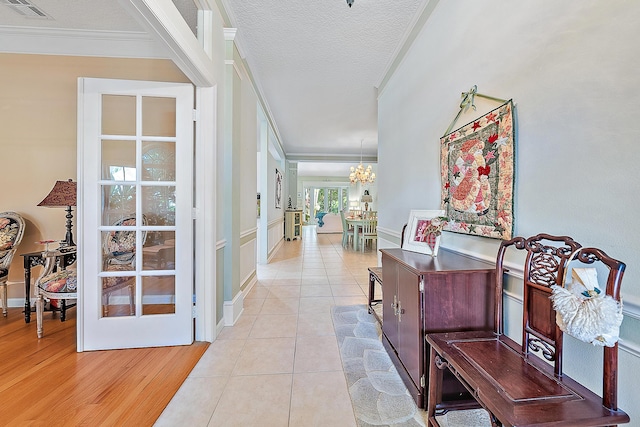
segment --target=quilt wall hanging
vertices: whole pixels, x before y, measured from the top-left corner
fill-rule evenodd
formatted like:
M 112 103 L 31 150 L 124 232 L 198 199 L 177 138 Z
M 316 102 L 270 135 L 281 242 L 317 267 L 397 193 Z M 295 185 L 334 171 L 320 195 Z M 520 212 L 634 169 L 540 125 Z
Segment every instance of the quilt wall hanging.
M 460 233 L 509 240 L 513 233 L 514 141 L 513 116 L 513 102 L 509 100 L 483 116 L 457 129 L 446 133 L 441 139 L 441 206 L 448 220 L 445 230 Z M 463 97 L 473 106 L 473 95 L 477 95 L 474 88 L 468 93 L 463 93 Z M 461 111 L 466 105 L 462 101 Z

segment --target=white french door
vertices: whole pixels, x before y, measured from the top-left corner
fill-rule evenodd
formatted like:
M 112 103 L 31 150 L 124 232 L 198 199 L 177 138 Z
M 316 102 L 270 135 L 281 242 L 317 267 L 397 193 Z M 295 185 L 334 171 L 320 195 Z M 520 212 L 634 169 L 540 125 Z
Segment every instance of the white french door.
M 191 344 L 193 340 L 193 224 L 192 219 L 193 189 L 193 88 L 190 84 L 83 78 L 78 80 L 78 232 L 79 270 L 78 351 Z

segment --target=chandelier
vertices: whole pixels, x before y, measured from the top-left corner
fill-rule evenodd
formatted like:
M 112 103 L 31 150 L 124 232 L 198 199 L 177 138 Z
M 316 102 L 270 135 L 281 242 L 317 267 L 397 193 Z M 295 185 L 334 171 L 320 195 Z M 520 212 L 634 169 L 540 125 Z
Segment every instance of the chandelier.
M 350 8 L 351 8 L 351 7 L 355 0 L 346 0 L 347 3 Z
M 349 179 L 351 184 L 354 184 L 358 182 L 362 184 L 372 183 L 375 181 L 376 175 L 372 171 L 372 166 L 368 165 L 365 169 L 362 163 L 362 145 L 363 141 L 361 141 L 361 155 L 360 164 L 356 167 L 351 166 L 350 171 Z

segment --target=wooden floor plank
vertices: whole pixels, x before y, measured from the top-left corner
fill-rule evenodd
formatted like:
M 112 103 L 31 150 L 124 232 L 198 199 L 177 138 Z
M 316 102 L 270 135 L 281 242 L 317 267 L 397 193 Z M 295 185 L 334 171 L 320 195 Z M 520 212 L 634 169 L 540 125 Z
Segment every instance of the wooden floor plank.
M 197 342 L 190 346 L 166 347 L 76 353 L 76 325 L 75 308 L 68 311 L 66 322 L 60 322 L 59 317 L 52 318 L 52 313 L 45 313 L 45 335 L 41 340 L 37 339 L 35 317 L 30 324 L 25 324 L 22 309 L 11 308 L 7 317 L 0 318 L 0 425 L 19 425 L 42 426 L 54 424 L 65 426 L 90 425 L 119 426 L 124 425 L 151 426 L 156 420 L 207 348 L 209 343 Z

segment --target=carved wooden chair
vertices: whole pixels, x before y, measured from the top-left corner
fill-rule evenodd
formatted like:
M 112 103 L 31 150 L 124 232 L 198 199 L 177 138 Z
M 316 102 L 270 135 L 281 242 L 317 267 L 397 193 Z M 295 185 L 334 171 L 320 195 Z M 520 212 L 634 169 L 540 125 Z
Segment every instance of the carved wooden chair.
M 44 270 L 35 283 L 36 301 L 37 334 L 38 338 L 42 338 L 44 333 L 43 316 L 45 303 L 45 299 L 61 301 L 61 321 L 65 321 L 65 316 L 66 308 L 70 306 L 67 302 L 71 300 L 77 300 L 77 275 L 75 270 L 71 270 L 61 269 L 56 271 L 57 267 L 56 262 L 62 254 L 56 250 L 45 250 L 42 255 L 45 260 Z
M 123 289 L 128 289 L 129 303 L 129 315 L 135 315 L 135 294 L 136 230 L 115 230 L 105 234 L 103 240 L 103 272 L 110 272 L 123 273 L 118 275 L 111 275 L 102 279 L 102 297 L 103 317 L 109 316 L 109 302 L 112 294 Z M 112 225 L 119 227 L 136 226 L 136 216 L 132 214 L 117 221 Z M 142 231 L 142 245 L 146 239 L 147 231 Z M 143 215 L 143 225 L 147 225 L 146 219 Z
M 498 253 L 496 270 L 495 331 L 439 333 L 427 334 L 427 341 L 431 346 L 428 391 L 428 415 L 430 425 L 437 425 L 435 413 L 447 410 L 447 402 L 443 402 L 441 390 L 443 370 L 449 370 L 457 377 L 477 402 L 488 411 L 494 426 L 532 425 L 607 426 L 629 422 L 629 416 L 617 408 L 617 380 L 618 346 L 604 348 L 602 397 L 563 373 L 563 333 L 556 324 L 556 313 L 550 298 L 552 285 L 562 285 L 568 262 L 580 245 L 569 237 L 540 234 L 527 239 L 519 237 L 501 243 Z M 503 334 L 502 312 L 504 257 L 508 248 L 514 248 L 525 252 L 523 288 L 523 318 L 521 344 Z M 581 248 L 574 257 L 583 264 L 591 264 L 606 272 L 606 293 L 618 301 L 625 264 L 610 257 L 601 250 L 594 248 Z
M 25 225 L 24 221 L 20 215 L 14 212 L 2 212 L 0 215 L 0 293 L 2 304 L 3 316 L 7 316 L 7 306 L 8 302 L 7 293 L 7 284 L 10 266 L 18 246 L 20 243 L 24 234 Z

